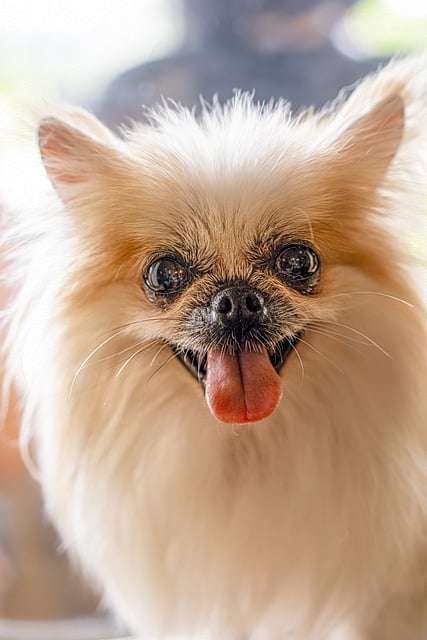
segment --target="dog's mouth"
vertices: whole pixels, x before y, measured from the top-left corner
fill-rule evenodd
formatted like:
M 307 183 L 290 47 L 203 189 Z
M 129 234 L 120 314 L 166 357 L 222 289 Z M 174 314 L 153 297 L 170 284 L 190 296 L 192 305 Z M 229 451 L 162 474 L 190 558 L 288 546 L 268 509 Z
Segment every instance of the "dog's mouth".
M 277 407 L 282 396 L 282 384 L 278 374 L 297 344 L 302 334 L 298 333 L 294 338 L 279 341 L 272 352 L 260 345 L 258 349 L 250 348 L 243 345 L 233 353 L 228 353 L 222 349 L 213 349 L 200 354 L 190 350 L 183 351 L 173 347 L 178 358 L 187 369 L 204 387 L 207 403 L 214 416 L 223 422 L 242 423 L 257 422 L 271 415 Z
M 187 350 L 183 351 L 172 345 L 172 347 L 178 358 L 181 362 L 198 381 L 204 386 L 206 381 L 208 357 L 208 352 L 204 352 L 199 354 L 191 350 Z M 296 346 L 302 334 L 301 332 L 291 339 L 284 339 L 278 343 L 273 351 L 267 351 L 270 362 L 277 373 L 279 373 L 285 362 Z

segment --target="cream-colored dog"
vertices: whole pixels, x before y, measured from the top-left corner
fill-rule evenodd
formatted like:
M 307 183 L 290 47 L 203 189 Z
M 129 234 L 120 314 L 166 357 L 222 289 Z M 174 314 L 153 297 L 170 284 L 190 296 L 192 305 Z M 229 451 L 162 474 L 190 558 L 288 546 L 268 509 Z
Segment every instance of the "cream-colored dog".
M 13 312 L 9 339 L 11 371 L 23 391 L 25 414 L 24 436 L 36 442 L 39 474 L 49 512 L 68 547 L 133 631 L 165 638 L 180 632 L 186 638 L 273 640 L 319 640 L 342 637 L 364 640 L 421 640 L 426 631 L 427 507 L 427 355 L 426 322 L 407 249 L 389 230 L 391 217 L 421 207 L 426 178 L 427 122 L 427 59 L 418 57 L 395 62 L 359 85 L 350 98 L 323 112 L 292 118 L 285 104 L 259 107 L 247 96 L 238 96 L 223 108 L 203 109 L 198 120 L 187 109 L 161 109 L 149 125 L 136 125 L 121 141 L 85 112 L 74 110 L 40 121 L 40 153 L 57 196 L 38 219 L 27 219 L 15 267 L 23 276 Z

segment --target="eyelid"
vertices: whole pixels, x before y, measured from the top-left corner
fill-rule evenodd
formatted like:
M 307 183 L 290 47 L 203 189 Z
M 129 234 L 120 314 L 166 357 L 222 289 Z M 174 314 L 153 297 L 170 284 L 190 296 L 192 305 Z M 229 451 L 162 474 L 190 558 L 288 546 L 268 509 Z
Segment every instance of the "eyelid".
M 143 272 L 147 271 L 151 265 L 157 261 L 162 260 L 168 260 L 166 259 L 174 260 L 178 262 L 187 268 L 188 266 L 186 261 L 181 254 L 177 252 L 171 251 L 167 249 L 163 250 L 159 249 L 154 251 L 142 261 L 141 268 Z

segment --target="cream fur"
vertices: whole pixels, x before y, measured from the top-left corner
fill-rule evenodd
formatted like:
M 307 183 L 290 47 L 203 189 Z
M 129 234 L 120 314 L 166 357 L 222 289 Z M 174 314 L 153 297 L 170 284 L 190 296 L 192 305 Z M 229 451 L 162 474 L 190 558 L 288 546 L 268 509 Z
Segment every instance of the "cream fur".
M 36 441 L 38 471 L 48 510 L 69 549 L 133 631 L 165 637 L 181 632 L 185 637 L 314 640 L 348 638 L 359 640 L 421 640 L 426 632 L 427 527 L 426 318 L 406 249 L 389 234 L 387 216 L 424 204 L 420 195 L 426 177 L 427 117 L 426 57 L 397 61 L 360 85 L 350 99 L 329 111 L 292 120 L 285 105 L 261 110 L 243 95 L 226 107 L 203 111 L 201 124 L 187 110 L 165 108 L 154 117 L 153 128 L 138 126 L 119 142 L 97 124 L 92 138 L 88 114 L 67 115 L 67 125 L 46 121 L 40 136 L 45 165 L 60 198 L 37 220 L 24 220 L 24 230 L 40 232 L 17 253 L 22 279 L 12 314 L 9 342 L 9 368 L 23 392 L 25 413 L 23 439 Z M 218 423 L 209 413 L 201 389 L 164 345 L 164 340 L 185 340 L 180 322 L 200 292 L 189 290 L 173 308 L 162 312 L 149 303 L 138 284 L 144 259 L 159 247 L 186 245 L 221 280 L 241 278 L 253 273 L 243 251 L 266 220 L 292 237 L 301 235 L 316 243 L 325 259 L 320 294 L 304 297 L 286 293 L 309 329 L 282 371 L 284 398 L 275 413 L 261 424 L 233 427 Z M 387 110 L 371 115 L 383 100 L 390 100 L 391 126 L 384 128 Z M 400 124 L 405 109 L 403 141 Z

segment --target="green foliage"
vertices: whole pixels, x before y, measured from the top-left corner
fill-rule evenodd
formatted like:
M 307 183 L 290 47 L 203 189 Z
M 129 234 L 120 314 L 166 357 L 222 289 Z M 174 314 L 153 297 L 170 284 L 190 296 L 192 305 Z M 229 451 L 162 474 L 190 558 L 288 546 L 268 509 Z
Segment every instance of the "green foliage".
M 427 0 L 401 0 L 402 9 L 398 11 L 391 8 L 398 3 L 391 4 L 384 0 L 360 0 L 351 11 L 351 25 L 355 36 L 362 46 L 372 54 L 385 55 L 391 55 L 397 53 L 403 53 L 427 46 L 427 13 L 426 8 Z M 405 6 L 410 10 L 405 11 Z

